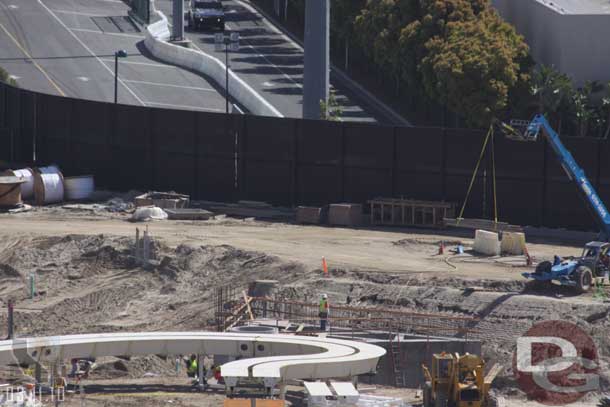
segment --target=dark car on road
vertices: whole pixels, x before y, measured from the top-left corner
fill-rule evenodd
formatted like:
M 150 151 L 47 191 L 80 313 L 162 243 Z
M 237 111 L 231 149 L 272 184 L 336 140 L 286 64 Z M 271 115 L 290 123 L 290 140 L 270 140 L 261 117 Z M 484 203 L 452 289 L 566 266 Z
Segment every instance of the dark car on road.
M 209 28 L 216 28 L 224 31 L 225 27 L 225 15 L 223 6 L 221 0 L 192 0 L 192 6 L 189 15 L 189 24 L 193 29 L 198 30 Z

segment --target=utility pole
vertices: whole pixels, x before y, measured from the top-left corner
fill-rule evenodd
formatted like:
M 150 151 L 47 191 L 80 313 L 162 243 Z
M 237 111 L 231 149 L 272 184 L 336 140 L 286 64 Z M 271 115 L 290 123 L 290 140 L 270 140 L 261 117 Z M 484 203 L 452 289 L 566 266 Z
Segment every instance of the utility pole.
M 329 40 L 330 0 L 311 0 L 305 2 L 306 6 L 305 27 L 305 53 L 304 76 L 303 118 L 308 119 L 320 119 L 320 101 L 328 101 L 329 87 L 329 45 Z

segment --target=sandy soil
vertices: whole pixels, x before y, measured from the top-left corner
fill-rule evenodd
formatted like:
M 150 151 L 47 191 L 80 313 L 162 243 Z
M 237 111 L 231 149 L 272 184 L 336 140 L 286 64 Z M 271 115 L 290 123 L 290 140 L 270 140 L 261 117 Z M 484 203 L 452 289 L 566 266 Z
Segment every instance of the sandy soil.
M 496 385 L 512 405 L 527 405 L 512 379 L 510 364 L 516 337 L 522 334 L 537 320 L 560 319 L 575 322 L 595 338 L 602 357 L 602 386 L 607 389 L 609 381 L 610 327 L 610 303 L 603 297 L 592 295 L 574 296 L 569 290 L 554 288 L 541 293 L 530 291 L 520 274 L 527 269 L 524 257 L 481 258 L 470 253 L 458 256 L 449 252 L 438 256 L 438 243 L 443 240 L 451 250 L 459 241 L 468 247 L 473 242 L 467 233 L 391 229 L 381 230 L 316 227 L 225 218 L 202 222 L 155 222 L 146 224 L 154 237 L 159 266 L 143 269 L 131 257 L 136 227 L 146 226 L 127 222 L 128 214 L 99 211 L 68 210 L 56 207 L 15 215 L 0 215 L 0 304 L 10 297 L 17 299 L 16 325 L 20 336 L 94 332 L 209 329 L 213 323 L 213 294 L 216 286 L 232 284 L 240 288 L 257 279 L 279 279 L 284 295 L 311 301 L 322 292 L 328 292 L 332 303 L 345 303 L 349 296 L 352 304 L 393 306 L 408 310 L 436 312 L 479 317 L 476 337 L 484 342 L 484 358 L 506 364 L 508 368 Z M 207 395 L 205 401 L 189 392 L 187 378 L 172 373 L 172 362 L 153 357 L 130 361 L 119 369 L 111 362 L 92 376 L 92 386 L 113 386 L 114 397 L 102 392 L 87 394 L 90 405 L 139 405 L 144 397 L 146 405 L 219 405 L 222 395 Z M 562 244 L 529 243 L 529 251 L 537 260 L 548 259 L 557 253 L 565 256 L 579 254 L 579 247 Z M 39 294 L 34 300 L 28 297 L 27 283 L 30 273 L 36 273 Z M 329 281 L 321 276 L 320 263 L 323 256 L 328 260 L 332 277 Z M 0 336 L 4 329 L 6 317 L 3 312 L 0 316 Z M 478 287 L 473 293 L 464 290 L 470 287 Z M 10 377 L 0 370 L 0 379 Z

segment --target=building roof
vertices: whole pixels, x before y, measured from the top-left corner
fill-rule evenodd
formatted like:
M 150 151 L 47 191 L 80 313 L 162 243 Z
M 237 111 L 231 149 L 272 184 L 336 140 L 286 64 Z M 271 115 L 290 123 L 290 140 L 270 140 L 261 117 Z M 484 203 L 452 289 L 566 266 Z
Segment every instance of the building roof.
M 606 14 L 610 15 L 610 0 L 535 0 L 563 14 Z

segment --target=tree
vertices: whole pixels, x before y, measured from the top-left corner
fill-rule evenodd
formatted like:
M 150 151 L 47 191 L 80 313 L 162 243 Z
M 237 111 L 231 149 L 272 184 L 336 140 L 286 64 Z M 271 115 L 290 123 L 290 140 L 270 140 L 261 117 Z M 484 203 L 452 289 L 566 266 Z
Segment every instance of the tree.
M 586 81 L 583 87 L 580 88 L 573 94 L 572 99 L 575 123 L 577 130 L 579 136 L 584 137 L 588 135 L 590 131 L 594 133 L 599 130 L 602 125 L 603 121 L 599 114 L 599 108 L 594 101 L 593 95 L 601 91 L 602 87 L 597 81 Z
M 570 113 L 572 100 L 574 92 L 572 81 L 567 75 L 558 71 L 553 67 L 540 65 L 533 70 L 530 85 L 530 94 L 535 98 L 534 102 L 538 113 L 546 115 L 551 122 L 555 122 L 557 130 L 561 133 L 563 125 L 563 118 Z
M 513 27 L 501 20 L 497 13 L 489 8 L 478 13 L 477 18 L 471 18 L 476 8 L 471 8 L 472 14 L 463 11 L 463 20 L 448 22 L 440 25 L 446 33 L 442 36 L 438 34 L 426 42 L 427 55 L 423 58 L 420 69 L 422 73 L 424 86 L 428 94 L 445 104 L 455 112 L 463 116 L 470 125 L 485 126 L 507 108 L 509 91 L 520 82 L 527 79 L 527 75 L 522 69 L 522 62 L 527 58 L 529 49 Z
M 347 70 L 349 66 L 349 50 L 352 37 L 354 37 L 354 26 L 356 17 L 359 15 L 366 4 L 366 0 L 333 0 L 331 3 L 331 21 L 330 26 L 331 32 L 331 36 L 339 44 L 343 43 L 345 52 L 345 69 Z

